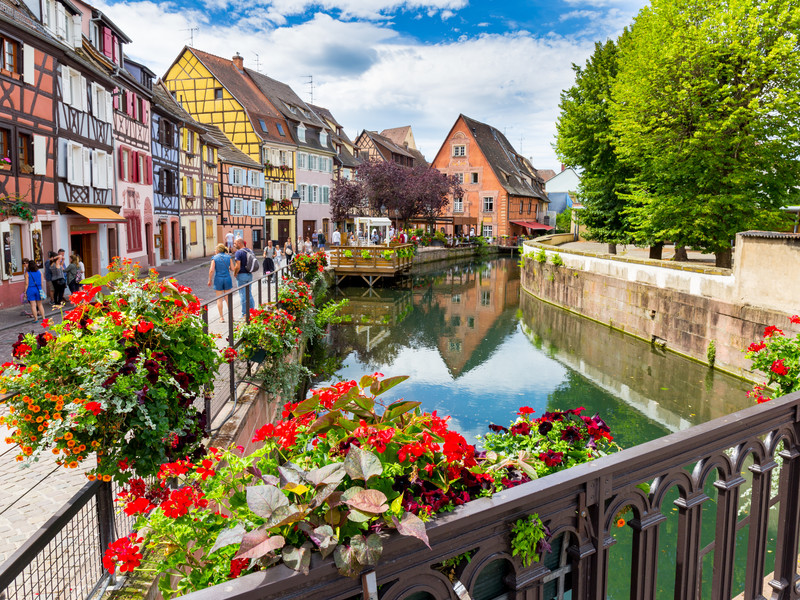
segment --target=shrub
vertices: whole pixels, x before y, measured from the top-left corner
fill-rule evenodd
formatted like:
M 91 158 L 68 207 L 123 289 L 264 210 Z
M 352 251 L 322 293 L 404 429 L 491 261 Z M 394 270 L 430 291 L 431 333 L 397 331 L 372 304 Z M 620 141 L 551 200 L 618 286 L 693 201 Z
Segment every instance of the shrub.
M 781 329 L 775 326 L 767 326 L 763 334 L 763 339 L 750 345 L 746 351 L 746 358 L 753 360 L 752 369 L 764 373 L 767 377 L 767 385 L 773 388 L 769 389 L 763 385 L 755 385 L 753 390 L 747 394 L 759 403 L 796 391 L 800 390 L 800 333 L 792 338 L 786 337 Z M 789 318 L 792 324 L 800 324 L 800 316 L 795 315 Z

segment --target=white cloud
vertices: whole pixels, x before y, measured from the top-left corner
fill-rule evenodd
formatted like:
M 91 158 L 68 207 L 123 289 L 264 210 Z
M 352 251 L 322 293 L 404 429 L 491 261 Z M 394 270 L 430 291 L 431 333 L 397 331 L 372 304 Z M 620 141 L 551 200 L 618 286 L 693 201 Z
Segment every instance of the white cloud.
M 441 11 L 451 11 L 461 9 L 467 5 L 467 0 L 273 0 L 269 3 L 275 14 L 286 16 L 301 15 L 310 10 L 340 11 L 343 18 L 381 19 L 394 12 L 424 10 L 436 12 Z
M 391 21 L 341 20 L 320 11 L 299 25 L 277 25 L 277 13 L 309 4 L 303 0 L 280 0 L 269 6 L 251 6 L 239 14 L 240 20 L 233 24 L 212 23 L 202 11 L 187 11 L 172 5 L 143 0 L 99 6 L 135 40 L 126 51 L 161 75 L 189 41 L 188 27 L 198 25 L 194 46 L 228 58 L 238 51 L 254 69 L 257 55 L 261 71 L 292 86 L 301 97 L 308 99 L 305 75 L 314 75 L 314 101 L 330 109 L 352 138 L 362 129 L 381 129 L 411 124 L 419 147 L 431 161 L 460 112 L 506 131 L 509 141 L 540 168 L 555 168 L 558 163 L 552 148 L 560 92 L 573 84 L 572 62 L 582 64 L 591 53 L 595 39 L 616 35 L 630 20 L 622 10 L 603 11 L 604 18 L 591 21 L 589 29 L 601 32 L 570 37 L 546 31 L 460 36 L 458 40 L 427 45 L 398 32 Z M 366 6 L 372 11 L 398 5 L 387 0 L 338 0 L 337 7 Z M 427 0 L 425 6 L 445 7 L 466 4 L 465 0 Z

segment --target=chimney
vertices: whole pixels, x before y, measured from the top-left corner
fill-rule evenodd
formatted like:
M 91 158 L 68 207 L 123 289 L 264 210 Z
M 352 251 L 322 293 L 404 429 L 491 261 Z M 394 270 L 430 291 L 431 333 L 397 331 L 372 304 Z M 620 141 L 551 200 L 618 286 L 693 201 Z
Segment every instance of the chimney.
M 238 70 L 243 71 L 243 57 L 237 52 L 234 56 L 232 60 L 234 64 Z

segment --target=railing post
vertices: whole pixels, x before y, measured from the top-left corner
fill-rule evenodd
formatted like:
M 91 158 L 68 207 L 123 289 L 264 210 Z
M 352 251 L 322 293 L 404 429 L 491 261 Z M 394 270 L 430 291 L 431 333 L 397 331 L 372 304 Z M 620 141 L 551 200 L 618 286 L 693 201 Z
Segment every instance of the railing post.
M 774 577 L 769 583 L 773 590 L 772 600 L 789 600 L 793 598 L 792 591 L 795 579 L 798 543 L 800 539 L 800 495 L 798 491 L 800 487 L 800 451 L 795 447 L 779 453 L 783 460 L 780 482 L 779 495 L 780 510 L 778 532 L 777 531 Z
M 738 506 L 739 486 L 746 481 L 739 472 L 735 472 L 725 481 L 715 481 L 714 485 L 717 489 L 718 500 L 716 526 L 713 570 L 712 595 L 712 600 L 730 600 L 732 588 L 734 567 L 736 532 L 736 527 L 738 515 Z
M 653 512 L 642 519 L 633 518 L 628 522 L 634 531 L 632 547 L 631 600 L 650 600 L 656 597 L 656 590 L 658 559 L 659 554 L 658 550 L 659 524 L 667 519 L 661 512 Z
M 700 582 L 699 557 L 701 533 L 702 504 L 710 498 L 702 491 L 687 498 L 679 498 L 674 502 L 678 509 L 678 528 L 676 554 L 675 597 L 688 600 L 699 598 Z
M 748 548 L 748 557 L 745 581 L 745 598 L 756 600 L 763 600 L 764 563 L 767 549 L 768 535 L 769 506 L 771 490 L 771 478 L 772 470 L 778 465 L 774 460 L 770 459 L 763 464 L 754 464 L 749 468 L 753 474 L 751 493 L 751 503 Z
M 102 482 L 97 492 L 96 501 L 98 528 L 98 540 L 100 548 L 100 556 L 101 560 L 110 544 L 114 541 L 115 535 L 115 527 L 112 482 Z M 112 573 L 112 582 L 114 581 L 114 577 Z M 103 570 L 102 563 L 99 567 Z

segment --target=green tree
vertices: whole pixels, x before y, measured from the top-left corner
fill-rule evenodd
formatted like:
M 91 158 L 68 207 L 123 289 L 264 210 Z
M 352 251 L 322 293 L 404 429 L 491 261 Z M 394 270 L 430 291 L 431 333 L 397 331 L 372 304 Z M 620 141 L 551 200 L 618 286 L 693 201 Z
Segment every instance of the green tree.
M 557 124 L 557 138 L 555 149 L 559 157 L 565 164 L 582 169 L 579 193 L 584 209 L 581 214 L 582 221 L 588 228 L 588 236 L 592 239 L 609 243 L 609 252 L 615 252 L 616 243 L 630 242 L 630 235 L 624 212 L 626 201 L 623 193 L 628 191 L 626 182 L 632 176 L 631 168 L 620 163 L 615 148 L 617 141 L 611 126 L 611 116 L 609 110 L 612 85 L 617 73 L 618 44 L 609 39 L 606 43 L 596 43 L 594 52 L 583 67 L 573 64 L 576 77 L 575 85 L 561 94 L 560 108 L 561 112 Z
M 627 214 L 638 238 L 669 239 L 677 244 L 715 253 L 718 266 L 731 266 L 731 240 L 743 229 L 774 227 L 780 219 L 779 208 L 790 203 L 798 193 L 796 186 L 800 175 L 798 121 L 800 114 L 800 14 L 794 0 L 654 0 L 637 15 L 630 34 L 620 41 L 619 69 L 612 92 L 612 130 L 619 139 L 618 156 L 636 174 L 628 200 L 630 204 Z

